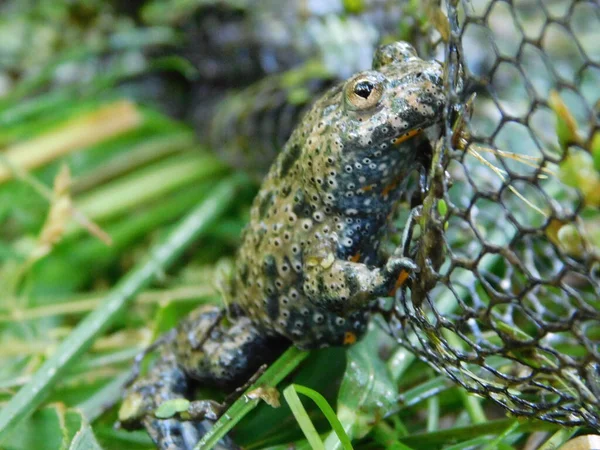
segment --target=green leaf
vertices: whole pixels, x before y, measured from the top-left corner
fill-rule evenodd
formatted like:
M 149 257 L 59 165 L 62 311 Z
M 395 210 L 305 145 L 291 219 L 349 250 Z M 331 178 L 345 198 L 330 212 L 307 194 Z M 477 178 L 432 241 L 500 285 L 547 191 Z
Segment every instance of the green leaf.
M 567 254 L 578 257 L 581 257 L 585 249 L 584 241 L 576 226 L 572 222 L 564 225 L 558 230 L 557 237 L 562 248 Z
M 190 405 L 190 401 L 184 398 L 174 399 L 168 400 L 160 404 L 160 406 L 156 409 L 155 414 L 156 417 L 162 419 L 172 418 L 175 414 L 182 412 L 187 411 Z
M 348 358 L 346 371 L 340 389 L 338 401 L 338 417 L 346 433 L 350 439 L 361 438 L 369 432 L 375 423 L 377 423 L 396 402 L 398 392 L 395 384 L 392 380 L 385 364 L 379 357 L 378 352 L 373 350 L 379 346 L 384 336 L 383 332 L 377 327 L 372 326 L 366 337 L 348 350 Z M 339 449 L 341 444 L 336 433 L 332 431 L 325 441 L 326 449 Z
M 78 431 L 82 430 L 86 420 L 78 410 L 68 409 L 61 403 L 55 403 L 39 410 L 28 419 L 19 425 L 11 440 L 7 444 L 2 446 L 2 450 L 28 450 L 33 449 L 56 450 L 67 450 L 70 446 Z
M 81 429 L 77 432 L 73 439 L 69 448 L 69 450 L 102 450 L 102 448 L 98 442 L 90 426 L 87 422 L 84 422 Z
M 565 103 L 560 96 L 558 92 L 554 90 L 550 92 L 549 99 L 549 104 L 555 113 L 556 121 L 556 131 L 559 143 L 563 149 L 566 149 L 568 145 L 579 140 L 577 124 L 572 114 Z
M 600 172 L 595 169 L 595 163 L 593 160 L 593 156 L 586 152 L 578 150 L 572 150 L 564 160 L 560 163 L 559 170 L 560 179 L 566 184 L 580 190 L 584 197 L 587 206 L 600 207 Z
M 437 203 L 437 205 L 438 213 L 439 213 L 441 217 L 446 217 L 446 216 L 448 213 L 448 207 L 446 202 L 444 199 L 440 199 Z
M 599 172 L 600 172 L 600 132 L 597 131 L 594 135 L 592 139 L 591 146 L 591 153 L 593 158 L 594 166 L 595 170 Z
M 343 3 L 346 12 L 354 14 L 358 14 L 362 12 L 365 8 L 365 3 L 361 0 L 344 0 Z

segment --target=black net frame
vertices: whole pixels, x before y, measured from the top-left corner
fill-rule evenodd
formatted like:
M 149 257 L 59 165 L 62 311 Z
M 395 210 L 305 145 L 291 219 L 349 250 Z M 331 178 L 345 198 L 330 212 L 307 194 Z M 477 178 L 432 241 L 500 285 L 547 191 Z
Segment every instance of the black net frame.
M 517 416 L 528 416 L 565 425 L 586 425 L 600 431 L 600 252 L 592 233 L 600 217 L 594 192 L 599 170 L 591 167 L 594 142 L 600 135 L 598 100 L 600 95 L 600 45 L 592 43 L 600 30 L 600 5 L 591 1 L 493 1 L 461 2 L 450 0 L 444 5 L 449 21 L 449 35 L 439 41 L 445 52 L 447 100 L 443 137 L 436 145 L 427 194 L 418 215 L 409 253 L 421 268 L 408 288 L 397 293 L 395 305 L 388 315 L 396 339 L 420 357 L 469 391 L 493 400 Z M 564 174 L 569 171 L 589 174 L 575 183 Z M 498 25 L 507 34 L 498 36 Z M 525 28 L 536 25 L 535 34 Z

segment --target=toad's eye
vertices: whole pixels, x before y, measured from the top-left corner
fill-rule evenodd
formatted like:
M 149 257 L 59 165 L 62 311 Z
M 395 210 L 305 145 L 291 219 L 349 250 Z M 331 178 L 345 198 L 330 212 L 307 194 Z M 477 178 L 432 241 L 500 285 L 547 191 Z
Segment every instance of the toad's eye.
M 371 81 L 361 81 L 357 83 L 354 87 L 354 93 L 359 96 L 365 99 L 368 99 L 374 88 L 373 83 L 369 82 Z
M 366 110 L 375 107 L 379 102 L 382 96 L 384 88 L 384 79 L 377 79 L 380 77 L 370 76 L 361 76 L 349 82 L 346 87 L 345 94 L 347 105 L 354 110 Z

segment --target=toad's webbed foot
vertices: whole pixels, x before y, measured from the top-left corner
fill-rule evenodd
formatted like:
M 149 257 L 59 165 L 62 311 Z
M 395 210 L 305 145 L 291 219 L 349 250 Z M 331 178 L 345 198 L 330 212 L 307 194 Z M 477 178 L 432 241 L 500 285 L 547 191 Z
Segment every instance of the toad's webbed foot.
M 226 406 L 211 400 L 194 400 L 194 392 L 197 387 L 222 387 L 232 390 L 250 378 L 263 363 L 272 362 L 283 350 L 286 344 L 266 336 L 245 317 L 229 318 L 217 307 L 204 307 L 192 312 L 189 317 L 180 324 L 162 348 L 160 356 L 146 375 L 138 378 L 127 390 L 119 414 L 122 425 L 128 429 L 145 427 L 160 450 L 191 450 L 223 412 Z M 189 410 L 164 420 L 155 416 L 155 412 L 160 405 L 168 400 L 185 399 L 190 400 Z M 227 437 L 219 443 L 221 450 L 239 448 Z

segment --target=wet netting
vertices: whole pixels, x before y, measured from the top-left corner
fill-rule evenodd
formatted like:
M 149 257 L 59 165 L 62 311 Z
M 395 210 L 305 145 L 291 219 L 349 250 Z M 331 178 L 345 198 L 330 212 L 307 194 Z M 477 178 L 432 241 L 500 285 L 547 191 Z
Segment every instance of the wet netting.
M 398 293 L 390 318 L 397 340 L 469 391 L 497 402 L 515 415 L 528 416 L 567 425 L 587 425 L 600 430 L 600 213 L 600 129 L 599 125 L 600 71 L 600 6 L 594 1 L 569 1 L 535 0 L 450 2 L 443 6 L 449 20 L 448 36 L 438 38 L 445 52 L 449 104 L 445 119 L 445 135 L 436 146 L 427 193 L 413 227 L 409 250 L 421 269 L 407 289 Z

